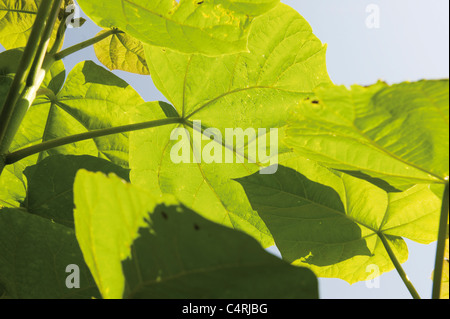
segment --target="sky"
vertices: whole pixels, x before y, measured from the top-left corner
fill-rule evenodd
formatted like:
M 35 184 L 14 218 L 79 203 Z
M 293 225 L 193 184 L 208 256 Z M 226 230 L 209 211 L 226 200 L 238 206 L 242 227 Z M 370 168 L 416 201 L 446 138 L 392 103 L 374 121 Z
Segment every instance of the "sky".
M 415 80 L 449 78 L 449 0 L 338 0 L 281 0 L 295 9 L 311 24 L 314 34 L 323 42 L 327 44 L 327 64 L 329 73 L 334 83 L 348 86 L 353 84 L 368 85 L 382 80 L 390 84 Z M 351 285 L 339 279 L 319 279 L 320 297 L 326 299 L 409 299 L 411 296 L 395 270 L 380 276 L 378 284 L 371 288 L 365 281 Z M 434 267 L 435 245 L 419 245 L 407 240 L 410 255 L 403 267 L 422 298 L 430 298 L 432 285 L 431 276 Z M 164 96 L 156 89 L 148 76 L 142 76 L 119 71 L 112 71 L 126 81 L 147 101 L 166 100 Z M 72 45 L 91 38 L 101 29 L 88 19 L 81 29 L 68 29 L 64 48 Z M 70 70 L 78 63 L 85 60 L 92 60 L 100 65 L 91 46 L 64 59 L 66 70 Z M 278 254 L 275 249 L 269 251 Z M 81 11 L 81 16 L 86 17 Z

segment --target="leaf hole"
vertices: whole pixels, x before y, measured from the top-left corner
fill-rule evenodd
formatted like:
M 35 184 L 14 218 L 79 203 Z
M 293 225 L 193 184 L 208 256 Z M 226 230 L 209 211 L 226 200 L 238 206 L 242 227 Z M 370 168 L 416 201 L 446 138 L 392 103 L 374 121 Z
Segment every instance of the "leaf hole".
M 168 215 L 163 211 L 161 213 L 162 217 L 166 220 L 168 219 Z

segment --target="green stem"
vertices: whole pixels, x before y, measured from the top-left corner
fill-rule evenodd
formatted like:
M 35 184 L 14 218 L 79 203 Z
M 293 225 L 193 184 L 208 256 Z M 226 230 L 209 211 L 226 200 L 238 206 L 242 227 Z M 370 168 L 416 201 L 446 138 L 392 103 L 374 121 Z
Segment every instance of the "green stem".
M 6 165 L 5 160 L 6 162 L 6 157 L 4 155 L 0 155 L 0 177 L 1 175 L 3 170 Z
M 168 118 L 166 119 L 156 120 L 140 123 L 121 126 L 96 130 L 74 135 L 51 140 L 16 151 L 6 155 L 5 160 L 6 165 L 12 164 L 26 157 L 45 151 L 61 146 L 90 139 L 109 135 L 134 131 L 171 124 L 182 123 L 182 119 L 178 118 Z
M 441 208 L 441 212 L 439 226 L 437 247 L 436 252 L 435 267 L 433 276 L 433 280 L 432 299 L 440 299 L 441 284 L 442 278 L 443 266 L 444 260 L 445 248 L 447 236 L 447 230 L 449 211 L 449 184 L 447 181 L 445 188 Z
M 96 36 L 90 39 L 72 46 L 55 54 L 54 57 L 55 60 L 60 60 L 74 53 L 90 46 L 101 41 L 106 38 L 114 34 L 123 33 L 123 32 L 117 29 L 111 29 L 111 30 Z
M 48 55 L 52 56 L 58 52 L 61 47 L 64 39 L 65 33 L 67 28 L 65 19 L 67 15 L 64 11 L 64 13 L 61 20 L 56 34 L 56 38 L 54 43 L 48 53 Z
M 48 18 L 51 12 L 53 1 L 51 0 L 43 0 L 38 10 L 36 18 L 31 33 L 24 51 L 17 71 L 6 98 L 4 104 L 0 117 L 0 154 L 7 152 L 9 147 L 8 143 L 5 143 L 4 139 L 10 129 L 9 124 L 14 114 L 16 104 L 25 85 L 26 80 L 32 67 L 32 64 L 37 54 L 47 23 Z
M 383 233 L 379 232 L 378 235 L 382 242 L 388 254 L 396 269 L 402 280 L 411 294 L 414 299 L 421 299 L 418 293 L 413 285 L 407 276 L 396 256 L 394 252 L 390 246 L 387 239 Z
M 14 107 L 13 113 L 8 123 L 8 128 L 3 137 L 1 153 L 5 153 L 9 148 L 29 108 L 35 100 L 36 94 L 44 79 L 47 72 L 55 61 L 46 58 L 47 50 L 56 20 L 61 6 L 62 0 L 55 0 L 51 8 L 51 13 L 46 24 L 32 65 L 27 78 L 25 87 Z

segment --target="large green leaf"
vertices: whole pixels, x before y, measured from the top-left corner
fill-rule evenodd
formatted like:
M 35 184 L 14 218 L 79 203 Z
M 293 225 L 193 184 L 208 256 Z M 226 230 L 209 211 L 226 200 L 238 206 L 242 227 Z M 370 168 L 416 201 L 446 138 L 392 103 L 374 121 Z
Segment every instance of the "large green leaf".
M 21 47 L 25 47 L 33 25 L 41 0 L 0 0 L 0 42 L 7 50 Z M 50 45 L 52 45 L 56 37 L 58 23 L 57 23 L 52 34 Z
M 381 83 L 366 88 L 354 85 L 350 90 L 342 86 L 326 88 L 321 88 L 316 91 L 318 99 L 305 101 L 294 114 L 287 133 L 286 144 L 302 155 L 336 169 L 360 172 L 383 180 L 400 189 L 405 189 L 416 183 L 444 183 L 448 180 L 449 158 L 448 154 L 449 144 L 449 84 L 448 79 L 399 84 L 391 86 Z
M 52 91 L 42 90 L 48 96 L 39 96 L 28 111 L 10 148 L 10 152 L 53 139 L 97 129 L 129 124 L 131 123 L 131 113 L 144 102 L 137 92 L 125 82 L 110 72 L 90 61 L 85 61 L 75 66 L 68 76 L 64 87 L 60 90 L 63 83 L 65 71 L 62 62 L 58 62 L 53 66 L 44 82 L 43 87 Z M 0 178 L 0 185 L 4 185 L 0 190 L 0 198 L 3 206 L 18 206 L 25 196 L 26 188 L 26 182 L 22 174 L 26 167 L 32 165 L 50 155 L 62 154 L 83 155 L 89 155 L 107 159 L 114 163 L 128 168 L 128 133 L 102 137 L 63 146 L 24 159 L 14 164 L 6 167 Z M 158 107 L 157 103 L 144 105 L 147 107 Z
M 62 90 L 53 98 L 34 106 L 39 112 L 44 113 L 47 118 L 43 134 L 39 137 L 44 141 L 97 129 L 107 128 L 115 126 L 130 124 L 130 115 L 136 108 L 144 102 L 137 92 L 125 82 L 110 72 L 90 61 L 78 63 L 69 74 Z M 124 133 L 99 138 L 57 148 L 47 152 L 49 154 L 84 154 L 102 157 L 125 167 L 128 165 L 128 134 Z
M 4 169 L 0 178 L 0 206 L 19 206 L 25 196 L 26 182 L 23 177 L 22 173 L 25 167 L 35 164 L 38 157 L 36 154 Z M 20 148 L 32 145 L 42 141 L 42 135 L 47 119 L 48 113 L 42 112 L 42 110 L 32 106 L 25 118 L 9 151 L 14 151 Z M 13 49 L 0 53 L 0 68 L 3 72 L 0 76 L 0 104 L 3 105 L 3 100 L 6 96 L 13 79 L 24 49 Z M 44 91 L 57 93 L 64 82 L 65 76 L 65 69 L 62 61 L 57 61 L 52 66 L 46 76 L 41 87 Z M 37 104 L 42 103 L 42 97 L 37 97 Z
M 6 290 L 6 294 L 9 298 L 26 299 L 38 299 L 85 298 L 98 297 L 98 291 L 89 270 L 84 261 L 73 230 L 44 218 L 29 213 L 21 209 L 9 209 L 5 208 L 0 211 L 0 286 Z M 65 281 L 72 274 L 65 269 L 70 265 L 77 265 L 79 269 L 80 288 L 68 288 Z
M 50 219 L 60 224 L 73 228 L 74 224 L 73 217 L 73 186 L 77 170 L 84 169 L 95 172 L 99 171 L 106 174 L 110 173 L 114 173 L 125 180 L 129 180 L 129 170 L 125 169 L 106 160 L 90 156 L 54 155 L 46 158 L 37 164 L 26 168 L 24 174 L 27 180 L 27 196 L 22 206 L 26 207 L 29 212 L 36 215 Z
M 182 0 L 178 2 L 171 0 L 152 1 L 140 0 L 100 0 L 96 1 L 80 0 L 78 2 L 86 14 L 101 27 L 110 28 L 115 26 L 141 41 L 152 45 L 169 48 L 186 53 L 201 53 L 209 55 L 218 55 L 239 52 L 247 50 L 247 38 L 253 18 L 275 7 L 280 0 L 248 0 L 244 1 L 226 0 L 204 0 L 200 1 Z
M 352 283 L 364 280 L 368 278 L 367 266 L 377 265 L 380 274 L 392 270 L 394 267 L 378 235 L 384 233 L 401 263 L 407 260 L 408 253 L 406 245 L 401 236 L 418 242 L 427 244 L 436 240 L 440 208 L 440 199 L 425 185 L 418 185 L 402 193 L 389 194 L 365 181 L 342 173 L 336 173 L 312 161 L 299 158 L 292 158 L 282 163 L 287 167 L 280 166 L 276 174 L 270 175 L 256 174 L 237 180 L 244 188 L 253 208 L 257 211 L 268 227 L 284 259 L 297 265 L 309 266 L 319 277 L 337 277 Z
M 121 70 L 144 75 L 148 75 L 149 73 L 148 67 L 146 62 L 143 44 L 138 40 L 125 33 L 117 33 L 95 44 L 94 45 L 95 52 L 97 57 L 101 63 L 111 70 Z M 108 30 L 101 30 L 98 35 L 104 34 Z
M 293 267 L 264 251 L 255 240 L 243 234 L 210 222 L 181 206 L 171 198 L 158 198 L 129 184 L 113 175 L 107 176 L 80 170 L 75 181 L 75 221 L 77 236 L 87 262 L 104 298 L 162 298 L 317 298 L 317 280 L 310 270 Z M 124 294 L 124 280 L 127 284 Z
M 84 261 L 75 236 L 73 216 L 74 203 L 72 191 L 76 173 L 80 168 L 107 173 L 113 172 L 123 178 L 128 180 L 128 170 L 100 158 L 88 156 L 55 155 L 46 158 L 35 165 L 27 167 L 24 172 L 28 184 L 26 198 L 22 204 L 22 208 L 13 210 L 5 210 L 0 212 L 0 227 L 2 231 L 0 237 L 0 285 L 4 286 L 9 297 L 22 298 L 74 298 L 98 296 L 96 286 Z M 65 278 L 70 275 L 66 271 L 66 265 L 75 264 L 81 268 L 81 288 L 69 290 L 65 285 Z M 14 264 L 8 261 L 14 260 Z
M 261 157 L 251 162 L 248 149 L 266 139 L 266 135 L 248 140 L 239 148 L 222 141 L 228 128 L 254 129 L 257 135 L 259 128 L 264 129 L 269 136 L 269 129 L 282 128 L 289 116 L 288 110 L 297 104 L 301 98 L 310 94 L 316 86 L 329 82 L 325 62 L 325 46 L 314 36 L 308 23 L 294 10 L 283 4 L 254 20 L 248 44 L 250 52 L 213 58 L 200 55 L 185 55 L 166 49 L 150 46 L 145 47 L 151 76 L 159 90 L 167 97 L 174 107 L 165 106 L 164 111 L 141 112 L 136 115 L 136 122 L 169 116 L 184 117 L 186 124 L 169 126 L 133 133 L 130 137 L 130 162 L 132 182 L 153 192 L 175 195 L 184 205 L 211 220 L 243 231 L 258 239 L 265 246 L 272 244 L 272 238 L 265 225 L 251 207 L 240 185 L 230 179 L 253 174 L 266 164 Z M 192 136 L 194 131 L 202 139 L 200 132 L 209 128 L 218 130 L 222 136 L 216 142 L 221 163 L 195 162 L 191 153 L 191 163 L 175 164 L 171 158 L 171 150 L 180 142 L 170 139 L 176 127 L 187 130 L 180 132 Z M 197 154 L 199 147 L 195 148 L 183 134 L 186 147 Z M 231 151 L 234 163 L 225 163 L 224 156 Z M 201 121 L 202 128 L 192 129 L 193 121 Z M 212 145 L 209 134 L 200 143 Z M 278 136 L 270 139 L 271 146 L 278 142 Z M 245 163 L 235 163 L 239 157 Z

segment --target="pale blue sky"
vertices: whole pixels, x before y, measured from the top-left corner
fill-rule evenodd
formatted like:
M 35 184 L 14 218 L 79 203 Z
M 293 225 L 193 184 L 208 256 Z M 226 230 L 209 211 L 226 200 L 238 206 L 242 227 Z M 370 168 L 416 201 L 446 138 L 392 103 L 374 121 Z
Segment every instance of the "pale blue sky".
M 315 33 L 323 42 L 328 44 L 327 64 L 330 76 L 335 83 L 347 85 L 356 84 L 368 85 L 380 80 L 392 83 L 425 79 L 449 78 L 449 0 L 375 0 L 371 1 L 361 0 L 281 0 L 285 3 L 293 7 L 309 21 Z M 410 298 L 410 294 L 395 271 L 380 276 L 380 288 L 369 289 L 364 282 L 355 284 L 351 286 L 339 279 L 320 279 L 320 298 Z M 421 296 L 428 299 L 431 295 L 431 274 L 434 265 L 435 245 L 419 245 L 408 241 L 410 253 L 409 261 L 404 264 L 404 268 Z M 113 72 L 124 79 L 137 90 L 146 101 L 165 100 L 161 93 L 155 88 L 148 77 L 118 71 Z M 80 29 L 69 29 L 64 48 L 92 37 L 101 29 L 89 21 Z M 92 47 L 72 55 L 64 60 L 68 72 L 77 63 L 84 60 L 92 60 L 98 63 Z M 380 10 L 380 28 L 370 29 L 366 27 L 366 7 L 370 4 L 377 4 Z

